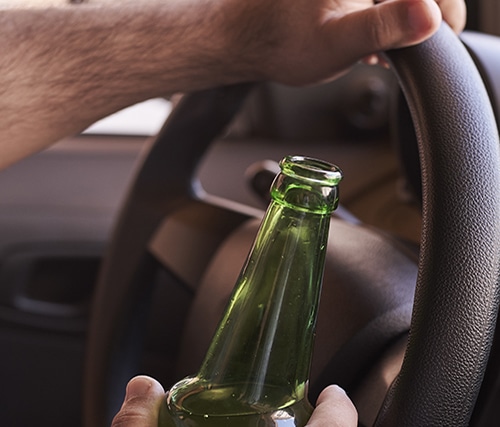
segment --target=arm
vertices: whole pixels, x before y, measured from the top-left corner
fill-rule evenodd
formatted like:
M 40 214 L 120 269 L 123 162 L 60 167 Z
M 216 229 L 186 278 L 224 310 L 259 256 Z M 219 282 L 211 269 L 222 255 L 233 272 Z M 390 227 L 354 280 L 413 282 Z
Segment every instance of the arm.
M 226 74 L 230 68 L 226 62 L 226 47 L 220 31 L 220 17 L 214 7 L 206 7 L 206 0 L 146 0 L 141 2 L 100 0 L 88 4 L 70 5 L 61 0 L 41 0 L 29 2 L 14 0 L 12 6 L 31 3 L 37 5 L 0 10 L 0 141 L 0 166 L 10 163 L 63 137 L 80 131 L 98 119 L 131 104 L 156 96 L 231 82 L 232 78 Z
M 70 4 L 68 0 L 10 0 L 0 4 L 0 134 L 0 168 L 5 166 L 62 138 L 82 130 L 100 118 L 134 103 L 156 96 L 251 80 L 272 80 L 295 85 L 322 81 L 336 76 L 361 58 L 385 49 L 416 43 L 430 36 L 439 27 L 441 12 L 434 0 L 388 0 L 374 6 L 372 0 L 295 0 L 292 9 L 289 0 L 141 0 L 91 0 Z M 441 9 L 459 32 L 465 20 L 464 0 L 439 0 Z

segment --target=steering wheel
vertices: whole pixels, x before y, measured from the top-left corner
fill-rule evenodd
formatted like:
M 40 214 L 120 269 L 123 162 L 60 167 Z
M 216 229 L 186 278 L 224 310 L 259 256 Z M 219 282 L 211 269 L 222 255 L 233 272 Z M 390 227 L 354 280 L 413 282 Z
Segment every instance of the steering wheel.
M 341 251 L 343 243 L 334 231 L 344 227 L 347 235 L 360 242 L 354 251 L 375 244 L 383 250 L 374 255 L 372 267 L 385 272 L 389 296 L 375 301 L 374 317 L 364 324 L 373 324 L 380 314 L 398 311 L 399 326 L 393 329 L 394 336 L 384 335 L 386 328 L 378 327 L 387 345 L 410 329 L 403 366 L 387 395 L 375 422 L 375 426 L 468 426 L 480 390 L 494 335 L 499 298 L 500 244 L 500 165 L 498 131 L 486 90 L 470 56 L 455 34 L 444 24 L 434 37 L 420 45 L 386 53 L 407 99 L 418 138 L 422 169 L 423 199 L 423 226 L 418 269 L 407 256 L 401 268 L 404 251 L 382 234 L 376 235 L 357 224 L 332 224 L 332 237 Z M 139 171 L 123 208 L 98 282 L 89 332 L 84 395 L 85 427 L 105 427 L 119 408 L 127 380 L 137 373 L 153 292 L 154 276 L 160 268 L 169 289 L 183 289 L 193 293 L 194 304 L 212 311 L 212 304 L 197 297 L 214 275 L 224 275 L 222 267 L 239 263 L 232 261 L 222 264 L 216 258 L 222 254 L 238 256 L 248 250 L 244 236 L 251 235 L 261 212 L 207 196 L 194 179 L 196 169 L 207 147 L 232 119 L 253 86 L 249 84 L 204 91 L 186 96 L 170 116 Z M 341 352 L 355 342 L 355 349 L 368 348 L 367 352 L 356 352 L 353 366 L 340 366 L 359 379 L 376 353 L 380 355 L 380 346 L 362 339 L 368 335 L 359 328 L 350 339 L 343 337 Z M 365 278 L 365 291 L 371 292 L 369 271 Z M 173 295 L 168 309 L 179 310 Z M 401 291 L 400 280 L 411 282 Z M 356 265 L 345 268 L 355 276 Z M 332 361 L 350 360 L 332 355 Z M 413 291 L 415 279 L 416 287 L 412 311 Z M 326 383 L 337 379 L 321 378 Z M 177 353 L 175 342 L 171 351 Z

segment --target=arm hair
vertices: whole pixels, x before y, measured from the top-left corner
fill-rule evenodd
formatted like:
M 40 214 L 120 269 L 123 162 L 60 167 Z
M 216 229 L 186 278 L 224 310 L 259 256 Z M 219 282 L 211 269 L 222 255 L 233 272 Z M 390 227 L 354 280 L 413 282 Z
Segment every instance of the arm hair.
M 79 132 L 97 120 L 122 108 L 152 97 L 232 83 L 242 79 L 243 71 L 233 72 L 229 61 L 235 57 L 230 51 L 227 32 L 223 19 L 224 14 L 217 10 L 218 0 L 143 0 L 139 2 L 127 0 L 88 0 L 84 3 L 71 5 L 60 0 L 9 0 L 9 6 L 4 6 L 0 1 L 0 147 L 0 168 L 43 148 L 65 136 Z

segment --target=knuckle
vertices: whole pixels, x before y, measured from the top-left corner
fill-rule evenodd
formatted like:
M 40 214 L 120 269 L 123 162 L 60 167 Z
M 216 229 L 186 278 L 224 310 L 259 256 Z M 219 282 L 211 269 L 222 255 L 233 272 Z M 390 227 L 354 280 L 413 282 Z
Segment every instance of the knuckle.
M 112 422 L 111 427 L 128 427 L 132 426 L 137 427 L 146 427 L 142 414 L 136 411 L 132 410 L 126 410 L 122 409 L 117 413 Z

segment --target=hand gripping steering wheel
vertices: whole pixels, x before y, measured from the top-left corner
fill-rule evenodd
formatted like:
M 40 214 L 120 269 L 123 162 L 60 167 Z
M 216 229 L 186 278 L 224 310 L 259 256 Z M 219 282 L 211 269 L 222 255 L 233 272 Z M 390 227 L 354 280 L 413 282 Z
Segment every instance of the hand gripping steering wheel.
M 462 44 L 447 26 L 443 25 L 436 35 L 420 45 L 387 53 L 408 102 L 418 138 L 422 169 L 423 197 L 423 225 L 418 273 L 409 339 L 401 371 L 388 393 L 377 418 L 375 426 L 467 426 L 480 390 L 494 335 L 499 298 L 500 244 L 500 164 L 498 132 L 489 100 L 478 72 Z M 131 188 L 119 220 L 98 282 L 91 320 L 85 373 L 84 408 L 86 427 L 106 427 L 120 406 L 126 381 L 137 372 L 155 275 L 161 257 L 163 272 L 170 284 L 196 290 L 213 255 L 236 230 L 260 215 L 253 210 L 212 199 L 204 194 L 193 177 L 202 155 L 211 142 L 231 120 L 252 85 L 240 85 L 197 93 L 185 97 L 169 118 L 145 160 Z

